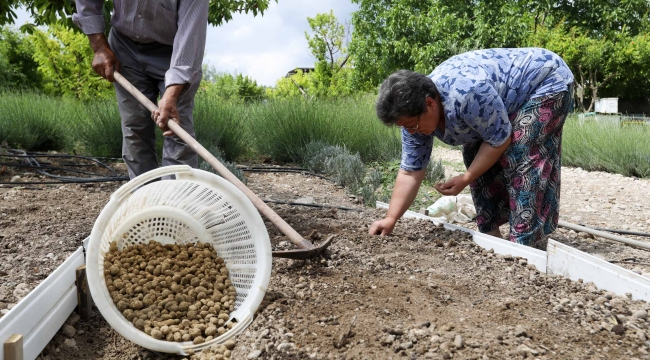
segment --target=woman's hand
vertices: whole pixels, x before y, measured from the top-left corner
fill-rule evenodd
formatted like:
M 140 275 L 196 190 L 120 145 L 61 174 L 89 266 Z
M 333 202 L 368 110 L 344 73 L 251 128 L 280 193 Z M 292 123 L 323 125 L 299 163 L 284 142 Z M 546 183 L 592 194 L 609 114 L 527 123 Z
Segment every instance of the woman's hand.
M 443 195 L 450 196 L 455 196 L 459 194 L 465 187 L 471 183 L 471 182 L 467 174 L 456 176 L 452 178 L 446 182 L 436 184 L 434 187 L 437 191 Z
M 377 221 L 373 223 L 369 230 L 369 235 L 379 235 L 383 236 L 388 235 L 392 232 L 396 223 L 395 219 L 388 217 Z

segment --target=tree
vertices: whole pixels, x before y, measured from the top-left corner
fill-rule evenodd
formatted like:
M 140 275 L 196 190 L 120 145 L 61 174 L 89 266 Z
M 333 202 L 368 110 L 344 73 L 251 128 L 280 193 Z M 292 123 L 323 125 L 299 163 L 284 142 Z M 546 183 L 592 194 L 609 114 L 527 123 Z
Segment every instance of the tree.
M 347 54 L 348 32 L 345 26 L 339 23 L 331 10 L 329 13 L 322 13 L 318 14 L 313 18 L 308 17 L 307 19 L 313 34 L 305 32 L 305 36 L 308 42 L 309 49 L 318 62 L 323 62 L 332 72 L 343 67 L 347 62 L 349 55 Z
M 264 87 L 258 85 L 256 81 L 249 77 L 240 74 L 219 73 L 213 68 L 203 64 L 203 71 L 204 75 L 201 85 L 201 91 L 205 92 L 208 96 L 218 98 L 224 100 L 232 100 L 253 101 L 262 100 L 265 96 L 265 91 Z
M 15 21 L 16 17 L 14 10 L 21 6 L 25 6 L 35 20 L 35 25 L 47 25 L 59 22 L 65 23 L 69 27 L 73 27 L 70 18 L 75 11 L 74 0 L 4 0 L 0 2 L 0 25 L 11 24 Z M 213 25 L 218 25 L 231 20 L 234 13 L 253 13 L 255 16 L 263 14 L 268 7 L 271 0 L 209 0 L 209 9 L 208 22 Z M 113 7 L 113 0 L 105 0 L 103 11 L 107 22 Z M 22 29 L 32 31 L 33 27 L 27 26 Z
M 566 29 L 564 25 L 559 25 L 551 29 L 541 27 L 530 39 L 532 45 L 545 47 L 561 56 L 570 67 L 574 75 L 576 84 L 580 88 L 577 92 L 578 108 L 592 111 L 601 91 L 605 89 L 605 94 L 631 98 L 637 98 L 640 90 L 645 95 L 650 87 L 650 79 L 646 76 L 650 75 L 650 41 L 645 34 L 630 36 L 626 30 L 614 33 L 609 36 L 588 37 L 589 30 L 581 30 L 576 28 Z M 589 105 L 584 109 L 584 97 L 590 99 Z
M 38 71 L 38 65 L 33 58 L 34 51 L 30 40 L 18 32 L 6 27 L 0 27 L 0 87 L 11 87 L 9 88 L 23 87 L 37 89 L 41 87 L 41 75 Z
M 65 97 L 70 97 L 85 101 L 93 100 L 97 98 L 108 98 L 113 96 L 112 85 L 96 74 L 91 65 L 94 54 L 85 35 L 71 30 L 61 25 L 51 25 L 47 33 L 38 29 L 29 37 L 34 45 L 34 58 L 39 66 L 39 71 L 43 78 L 43 87 L 46 92 L 53 95 L 61 95 Z
M 392 72 L 404 68 L 427 73 L 431 71 L 441 62 L 458 53 L 474 49 L 496 47 L 519 47 L 529 45 L 528 39 L 540 29 L 562 26 L 566 29 L 572 29 L 590 39 L 610 38 L 623 31 L 633 37 L 647 32 L 650 13 L 650 2 L 645 0 L 428 0 L 352 0 L 361 6 L 351 19 L 354 27 L 350 49 L 355 68 L 353 82 L 357 87 L 373 89 Z

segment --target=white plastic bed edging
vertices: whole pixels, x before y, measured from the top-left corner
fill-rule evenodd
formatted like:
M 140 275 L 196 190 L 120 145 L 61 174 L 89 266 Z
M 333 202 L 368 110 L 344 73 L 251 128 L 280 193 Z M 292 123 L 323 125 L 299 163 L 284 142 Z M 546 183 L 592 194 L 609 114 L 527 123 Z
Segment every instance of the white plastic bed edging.
M 618 266 L 553 240 L 549 239 L 547 248 L 548 258 L 548 273 L 565 277 L 574 280 L 582 279 L 585 282 L 593 282 L 596 287 L 610 291 L 620 295 L 631 293 L 634 300 L 642 300 L 650 302 L 650 279 Z
M 402 216 L 408 218 L 416 218 L 433 222 L 436 225 L 444 225 L 445 228 L 451 230 L 459 230 L 471 234 L 474 242 L 478 245 L 485 249 L 494 249 L 494 252 L 498 254 L 516 256 L 524 258 L 536 267 L 539 272 L 546 273 L 547 265 L 547 256 L 546 252 L 523 245 L 514 243 L 509 241 L 478 232 L 459 226 L 447 223 L 431 217 L 410 211 L 408 211 Z M 388 210 L 388 204 L 377 201 L 375 207 Z
M 79 247 L 70 257 L 5 315 L 0 320 L 0 343 L 4 343 L 13 334 L 21 334 L 23 338 L 24 359 L 29 360 L 36 359 L 41 352 L 64 323 L 77 305 L 77 299 L 75 282 L 76 278 L 76 268 L 84 264 L 83 248 Z M 0 346 L 0 360 L 4 360 L 4 349 Z

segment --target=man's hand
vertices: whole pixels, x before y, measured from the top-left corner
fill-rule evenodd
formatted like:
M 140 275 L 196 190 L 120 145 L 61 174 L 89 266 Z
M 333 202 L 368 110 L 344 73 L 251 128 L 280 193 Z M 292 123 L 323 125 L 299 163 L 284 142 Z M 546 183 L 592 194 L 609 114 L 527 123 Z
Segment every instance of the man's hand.
M 177 109 L 177 101 L 184 86 L 184 84 L 176 84 L 168 87 L 158 104 L 159 109 L 152 112 L 151 117 L 162 130 L 164 136 L 171 136 L 175 134 L 170 130 L 167 125 L 169 119 L 180 124 L 179 115 Z
M 392 232 L 396 223 L 395 219 L 388 217 L 377 221 L 373 223 L 369 230 L 369 235 L 379 235 L 383 236 L 388 235 Z
M 455 196 L 459 194 L 465 187 L 471 183 L 469 179 L 467 174 L 463 174 L 452 178 L 444 183 L 437 183 L 434 187 L 437 191 L 443 195 L 450 196 Z
M 95 72 L 104 78 L 111 82 L 114 82 L 113 71 L 118 70 L 120 65 L 118 59 L 110 48 L 104 34 L 91 34 L 88 35 L 94 54 L 92 65 Z

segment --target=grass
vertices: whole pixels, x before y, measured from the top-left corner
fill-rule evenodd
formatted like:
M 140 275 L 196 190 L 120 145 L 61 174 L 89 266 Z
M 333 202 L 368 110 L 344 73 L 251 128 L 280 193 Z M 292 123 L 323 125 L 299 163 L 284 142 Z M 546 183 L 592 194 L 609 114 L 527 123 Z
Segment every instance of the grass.
M 589 121 L 580 122 L 577 118 L 572 116 L 566 122 L 564 126 L 562 155 L 563 165 L 580 167 L 587 170 L 594 170 L 618 173 L 627 176 L 650 177 L 650 126 L 644 125 L 636 125 L 620 126 L 616 123 Z
M 399 128 L 385 126 L 375 118 L 372 98 L 367 97 L 306 101 L 300 99 L 247 103 L 232 101 L 219 101 L 204 94 L 197 94 L 194 114 L 196 135 L 200 143 L 210 150 L 219 150 L 227 161 L 233 161 L 245 158 L 266 157 L 276 161 L 303 163 L 307 144 L 318 142 L 334 146 L 343 146 L 352 154 L 358 153 L 363 163 L 374 169 L 379 164 L 387 168 L 398 163 L 401 148 Z M 0 95 L 0 143 L 5 142 L 10 146 L 32 151 L 61 150 L 98 156 L 119 157 L 121 153 L 121 132 L 118 109 L 114 100 L 85 104 L 70 100 L 45 96 L 37 93 L 4 91 Z M 619 126 L 615 121 L 578 120 L 576 116 L 571 116 L 565 124 L 563 142 L 563 164 L 587 169 L 619 173 L 626 176 L 650 177 L 650 126 L 644 125 Z M 435 141 L 436 146 L 445 146 L 439 141 Z M 162 142 L 159 138 L 156 146 L 160 148 Z M 446 167 L 455 165 L 443 163 Z
M 10 147 L 33 151 L 61 150 L 72 147 L 75 136 L 74 124 L 78 123 L 83 115 L 83 109 L 79 103 L 46 96 L 31 92 L 17 92 L 5 91 L 0 93 L 0 143 L 5 142 Z
M 399 156 L 401 146 L 398 128 L 385 126 L 376 119 L 371 102 L 366 99 L 350 99 L 306 101 L 297 100 L 273 100 L 263 105 L 251 106 L 249 114 L 250 118 L 249 131 L 254 140 L 254 147 L 258 154 L 268 155 L 277 160 L 302 163 L 302 149 L 311 142 L 321 142 L 331 145 L 343 145 L 352 153 L 359 153 L 364 162 L 390 160 Z
M 220 149 L 221 153 L 225 160 L 232 161 L 245 155 L 251 148 L 251 138 L 247 124 L 248 114 L 251 108 L 261 104 L 254 104 L 248 105 L 240 102 L 216 100 L 205 94 L 199 93 L 195 99 L 195 108 L 193 112 L 196 136 L 198 142 L 208 149 Z
M 82 144 L 81 152 L 91 154 L 94 156 L 119 158 L 122 154 L 122 136 L 120 115 L 116 101 L 112 100 L 105 100 L 86 104 L 85 109 L 85 115 L 76 125 L 76 132 L 78 141 Z

